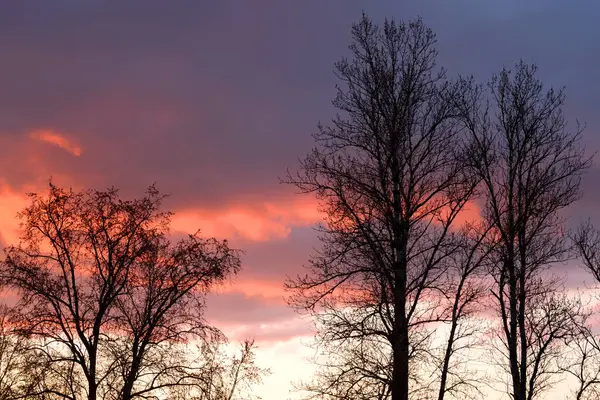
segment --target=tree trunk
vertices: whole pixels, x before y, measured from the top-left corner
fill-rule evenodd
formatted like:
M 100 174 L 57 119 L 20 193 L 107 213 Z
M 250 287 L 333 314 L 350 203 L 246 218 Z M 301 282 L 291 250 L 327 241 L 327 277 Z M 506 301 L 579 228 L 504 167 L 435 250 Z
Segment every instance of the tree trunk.
M 122 396 L 121 400 L 130 400 L 132 397 L 133 388 L 136 378 L 137 374 L 134 372 L 139 370 L 140 362 L 141 361 L 139 358 L 135 357 L 132 361 L 131 369 L 127 375 L 125 383 L 123 387 Z
M 88 400 L 96 400 L 97 398 L 97 386 L 95 382 L 89 382 L 88 387 Z
M 519 326 L 521 353 L 520 357 L 521 365 L 520 377 L 521 379 L 521 390 L 519 394 L 520 398 L 524 400 L 527 399 L 527 358 L 528 353 L 527 330 L 525 315 L 527 294 L 526 289 L 526 283 L 524 270 L 527 260 L 524 245 L 520 245 L 520 260 L 521 270 L 519 274 Z M 520 240 L 525 237 L 524 229 L 520 234 Z M 531 398 L 534 392 L 530 390 L 529 397 Z
M 510 297 L 509 301 L 510 315 L 510 337 L 508 339 L 510 366 L 513 386 L 514 400 L 526 400 L 522 393 L 524 388 L 522 384 L 518 360 L 518 346 L 519 340 L 518 317 L 516 285 L 516 280 L 514 270 L 514 266 L 510 262 L 509 269 L 509 285 Z
M 451 328 L 446 347 L 442 369 L 441 373 L 439 390 L 438 395 L 438 400 L 443 400 L 445 396 L 450 360 L 452 355 L 458 322 L 459 316 L 459 304 L 465 280 L 464 275 L 463 275 L 457 289 L 452 310 L 452 315 Z
M 392 168 L 394 217 L 393 227 L 394 237 L 394 253 L 395 257 L 394 264 L 394 305 L 393 350 L 393 371 L 391 388 L 392 400 L 408 400 L 409 386 L 409 344 L 408 323 L 406 313 L 407 258 L 408 228 L 402 222 L 402 213 L 400 191 L 400 172 L 399 163 L 396 155 L 394 155 Z M 397 142 L 391 147 L 396 148 Z
M 392 393 L 392 400 L 408 400 L 409 384 L 409 342 L 407 324 L 405 312 L 405 300 L 404 296 L 399 296 L 395 302 L 395 323 L 394 330 L 395 342 L 393 346 L 393 360 Z M 405 278 L 403 283 L 397 276 L 396 282 L 401 288 L 406 285 Z
M 96 365 L 97 359 L 96 354 L 96 348 L 89 349 L 89 363 L 90 363 L 88 379 L 88 400 L 97 400 L 97 392 L 96 371 Z
M 444 357 L 443 365 L 441 373 L 439 390 L 438 395 L 438 400 L 443 400 L 445 396 L 447 382 L 448 372 L 450 360 L 452 353 L 452 348 L 454 344 L 454 337 L 456 333 L 456 321 L 452 320 L 452 326 L 447 346 Z

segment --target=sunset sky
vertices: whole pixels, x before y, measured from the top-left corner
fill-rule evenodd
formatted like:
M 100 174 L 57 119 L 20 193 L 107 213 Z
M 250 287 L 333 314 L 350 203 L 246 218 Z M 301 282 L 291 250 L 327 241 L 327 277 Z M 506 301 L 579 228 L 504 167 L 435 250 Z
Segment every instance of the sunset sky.
M 15 214 L 27 204 L 25 192 L 45 190 L 49 177 L 59 186 L 102 188 L 115 185 L 127 197 L 140 195 L 154 181 L 162 192 L 172 194 L 165 206 L 175 212 L 172 227 L 175 232 L 194 232 L 199 227 L 205 235 L 228 238 L 235 247 L 244 249 L 243 270 L 233 284 L 219 289 L 208 301 L 207 318 L 226 332 L 233 342 L 254 336 L 259 345 L 259 362 L 274 371 L 257 393 L 267 400 L 287 399 L 290 381 L 311 376 L 307 358 L 314 353 L 301 344 L 311 338 L 310 325 L 285 305 L 283 286 L 285 277 L 302 271 L 313 246 L 318 244 L 312 225 L 320 220 L 313 199 L 298 196 L 277 181 L 311 148 L 316 123 L 329 121 L 335 112 L 330 102 L 335 93 L 333 63 L 347 53 L 351 23 L 359 18 L 362 9 L 378 21 L 387 16 L 406 20 L 420 15 L 438 35 L 439 62 L 450 74 L 472 74 L 482 82 L 494 72 L 519 60 L 538 63 L 544 83 L 567 87 L 566 116 L 574 125 L 576 118 L 587 124 L 584 141 L 590 154 L 600 149 L 600 27 L 600 3 L 596 0 L 392 0 L 365 1 L 343 0 L 236 0 L 111 1 L 91 0 L 4 0 L 0 7 L 0 246 L 13 242 L 17 233 Z M 584 197 L 572 211 L 573 216 L 600 219 L 600 170 L 595 166 L 584 178 Z

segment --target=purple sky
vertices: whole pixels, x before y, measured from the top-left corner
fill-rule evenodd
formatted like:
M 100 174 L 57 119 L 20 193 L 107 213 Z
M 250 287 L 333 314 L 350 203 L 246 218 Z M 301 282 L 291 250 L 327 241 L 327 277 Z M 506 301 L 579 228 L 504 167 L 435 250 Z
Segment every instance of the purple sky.
M 310 200 L 299 198 L 277 181 L 312 146 L 310 135 L 319 121 L 327 122 L 334 114 L 330 101 L 335 93 L 333 63 L 346 54 L 351 23 L 359 18 L 363 9 L 377 21 L 386 16 L 404 20 L 420 16 L 439 35 L 439 64 L 447 67 L 449 75 L 470 74 L 483 81 L 502 68 L 521 59 L 538 64 L 545 83 L 566 87 L 568 120 L 586 122 L 585 142 L 590 153 L 600 149 L 600 117 L 597 110 L 600 91 L 600 2 L 589 0 L 469 0 L 358 1 L 350 0 L 258 1 L 185 1 L 15 0 L 3 2 L 0 11 L 0 204 L 0 241 L 8 242 L 15 224 L 10 219 L 23 203 L 19 200 L 24 191 L 42 187 L 51 175 L 59 185 L 100 188 L 113 185 L 122 189 L 124 195 L 137 195 L 154 181 L 162 191 L 172 194 L 167 206 L 182 214 L 177 224 L 184 230 L 196 222 L 212 227 L 206 232 L 232 238 L 234 245 L 247 250 L 239 287 L 226 288 L 209 302 L 209 316 L 228 328 L 237 327 L 239 336 L 252 334 L 268 348 L 307 332 L 281 299 L 284 276 L 300 271 L 316 241 L 310 225 L 316 221 Z M 576 216 L 600 219 L 600 170 L 593 168 L 584 180 L 584 197 L 575 211 Z M 72 154 L 74 146 L 83 150 L 79 156 Z

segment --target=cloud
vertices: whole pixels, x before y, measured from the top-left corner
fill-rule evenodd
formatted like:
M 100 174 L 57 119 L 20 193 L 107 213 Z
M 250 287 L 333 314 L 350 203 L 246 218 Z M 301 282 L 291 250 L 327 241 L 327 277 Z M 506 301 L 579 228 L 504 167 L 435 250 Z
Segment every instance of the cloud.
M 220 294 L 230 294 L 234 293 L 241 294 L 248 297 L 256 297 L 272 303 L 283 303 L 283 299 L 287 294 L 284 288 L 283 282 L 280 280 L 274 280 L 258 279 L 249 277 L 237 279 L 233 282 L 222 286 L 215 291 Z
M 236 292 L 228 293 L 220 293 L 212 293 L 207 297 L 206 316 L 210 321 L 215 323 L 220 326 L 226 326 L 251 325 L 265 323 L 273 323 L 279 321 L 288 319 L 294 316 L 294 311 L 290 308 L 280 299 L 274 301 L 260 296 L 251 296 Z
M 17 244 L 19 237 L 19 226 L 20 222 L 16 217 L 18 212 L 22 211 L 29 203 L 29 199 L 24 193 L 22 194 L 12 189 L 4 183 L 0 182 L 0 242 L 4 245 L 8 245 Z
M 322 216 L 317 210 L 316 204 L 305 198 L 298 198 L 282 203 L 265 203 L 256 205 L 232 206 L 220 209 L 185 209 L 177 211 L 173 217 L 171 227 L 176 232 L 192 233 L 200 229 L 203 236 L 223 238 L 239 238 L 254 242 L 277 240 L 285 239 L 289 236 L 293 227 L 309 226 L 322 220 Z
M 263 400 L 299 399 L 299 394 L 297 390 L 292 389 L 292 381 L 296 384 L 310 380 L 315 371 L 316 367 L 312 360 L 315 354 L 315 350 L 310 348 L 305 345 L 307 341 L 306 336 L 299 336 L 288 339 L 270 342 L 258 342 L 256 357 L 257 364 L 263 367 L 270 368 L 271 374 L 264 378 L 262 384 L 257 389 L 255 393 L 259 394 Z
M 255 338 L 258 343 L 272 343 L 283 342 L 297 338 L 309 338 L 314 337 L 315 332 L 311 329 L 312 325 L 310 319 L 297 317 L 279 321 L 265 322 L 257 322 L 253 324 L 241 325 L 234 327 L 229 327 L 226 329 L 229 333 L 229 337 L 240 341 L 246 338 Z
M 38 130 L 30 132 L 29 136 L 33 139 L 57 146 L 62 149 L 75 156 L 78 157 L 83 153 L 83 149 L 73 143 L 69 140 L 64 135 L 52 130 L 45 129 L 43 130 Z

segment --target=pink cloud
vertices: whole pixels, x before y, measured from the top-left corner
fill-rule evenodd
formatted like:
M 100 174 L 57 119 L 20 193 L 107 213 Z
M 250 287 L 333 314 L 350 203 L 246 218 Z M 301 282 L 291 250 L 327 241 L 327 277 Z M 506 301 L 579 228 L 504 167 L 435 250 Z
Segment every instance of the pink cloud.
M 223 294 L 227 294 L 238 293 L 250 297 L 258 297 L 273 303 L 284 303 L 284 299 L 287 294 L 282 281 L 265 280 L 250 278 L 244 279 L 236 279 L 235 282 L 217 288 L 216 293 Z
M 316 204 L 306 199 L 297 198 L 287 202 L 277 203 L 266 203 L 254 206 L 233 206 L 221 209 L 186 209 L 176 212 L 172 219 L 172 229 L 176 232 L 192 233 L 201 228 L 202 236 L 236 238 L 240 238 L 256 242 L 284 239 L 288 237 L 293 226 L 309 226 L 322 220 L 321 214 L 317 210 Z
M 19 237 L 19 226 L 20 222 L 16 217 L 18 212 L 22 211 L 29 203 L 29 199 L 24 193 L 20 193 L 12 189 L 6 184 L 0 183 L 0 241 L 6 244 L 17 244 Z
M 55 131 L 47 129 L 43 129 L 41 130 L 37 130 L 30 132 L 29 137 L 36 140 L 57 146 L 60 148 L 77 157 L 81 156 L 83 152 L 82 148 L 75 144 L 64 135 Z

